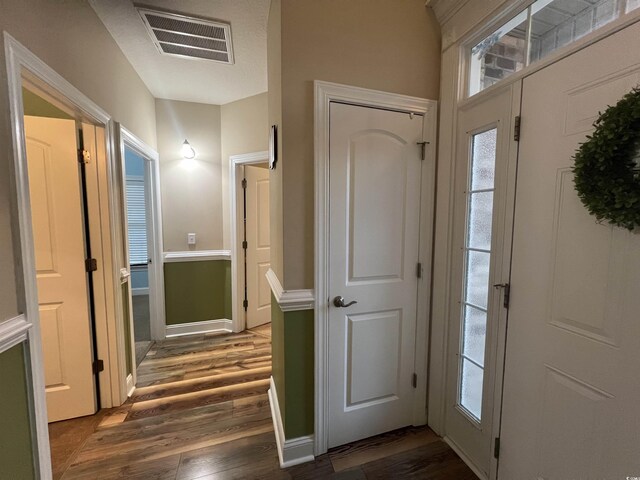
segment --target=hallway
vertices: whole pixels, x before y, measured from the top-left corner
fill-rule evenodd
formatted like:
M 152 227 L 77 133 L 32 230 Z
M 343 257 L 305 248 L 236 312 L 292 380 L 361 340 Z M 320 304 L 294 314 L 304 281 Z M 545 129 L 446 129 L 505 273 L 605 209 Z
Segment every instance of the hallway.
M 474 475 L 445 443 L 426 427 L 411 427 L 334 449 L 314 462 L 280 470 L 267 393 L 271 371 L 271 346 L 267 328 L 260 327 L 254 331 L 245 331 L 238 334 L 179 337 L 156 343 L 138 368 L 138 387 L 131 399 L 120 408 L 102 411 L 94 416 L 50 425 L 56 479 L 101 479 L 122 478 L 145 479 L 322 479 L 327 478 L 360 479 L 386 478 L 475 479 Z M 86 440 L 72 452 L 64 449 L 64 436 L 82 435 L 83 428 Z

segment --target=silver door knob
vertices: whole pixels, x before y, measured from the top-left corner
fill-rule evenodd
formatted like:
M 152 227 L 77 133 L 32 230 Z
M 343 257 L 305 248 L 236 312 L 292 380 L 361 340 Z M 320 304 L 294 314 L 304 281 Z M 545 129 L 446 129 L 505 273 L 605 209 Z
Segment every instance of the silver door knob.
M 341 296 L 336 296 L 333 300 L 334 307 L 335 306 L 341 308 L 345 308 L 357 303 L 359 302 L 355 301 L 352 301 L 346 304 L 344 302 L 344 298 Z

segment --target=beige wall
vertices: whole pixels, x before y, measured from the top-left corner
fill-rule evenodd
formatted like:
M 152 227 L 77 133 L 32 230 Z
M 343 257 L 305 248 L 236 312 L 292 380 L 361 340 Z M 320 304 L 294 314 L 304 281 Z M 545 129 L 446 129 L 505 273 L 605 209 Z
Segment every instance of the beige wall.
M 314 224 L 314 126 L 313 80 L 322 80 L 437 100 L 439 91 L 440 31 L 432 12 L 426 8 L 424 0 L 342 0 L 281 0 L 281 66 L 282 108 L 283 156 L 281 164 L 282 188 L 284 267 L 281 280 L 285 289 L 313 288 Z
M 161 182 L 164 251 L 209 250 L 223 249 L 221 146 L 221 106 L 156 99 L 156 119 Z M 184 160 L 181 155 L 181 146 L 186 138 L 196 151 L 197 157 L 193 160 Z M 187 241 L 187 233 L 197 233 L 197 243 L 195 248 L 189 248 Z
M 283 275 L 283 206 L 282 202 L 283 194 L 283 167 L 281 159 L 283 158 L 282 127 L 282 82 L 281 59 L 281 0 L 272 0 L 268 19 L 267 34 L 268 80 L 268 125 L 278 125 L 278 143 L 279 158 L 275 169 L 270 172 L 270 201 L 271 267 L 282 283 Z
M 6 31 L 28 48 L 71 83 L 139 137 L 152 146 L 156 145 L 154 101 L 151 95 L 86 1 L 70 0 L 63 2 L 52 0 L 0 0 L 0 30 Z M 10 186 L 14 174 L 10 166 L 13 160 L 9 119 L 8 98 L 4 51 L 4 41 L 0 38 L 0 143 L 0 208 L 0 321 L 15 316 L 21 308 L 23 289 L 21 285 L 16 287 L 14 260 L 12 256 L 13 245 L 17 244 L 17 222 L 9 220 L 15 212 Z
M 231 249 L 230 214 L 230 198 L 228 181 L 229 177 L 229 156 L 268 150 L 267 92 L 226 104 L 221 106 L 221 137 L 222 145 L 221 149 L 222 173 L 222 205 L 224 232 L 224 239 L 223 244 L 225 249 Z

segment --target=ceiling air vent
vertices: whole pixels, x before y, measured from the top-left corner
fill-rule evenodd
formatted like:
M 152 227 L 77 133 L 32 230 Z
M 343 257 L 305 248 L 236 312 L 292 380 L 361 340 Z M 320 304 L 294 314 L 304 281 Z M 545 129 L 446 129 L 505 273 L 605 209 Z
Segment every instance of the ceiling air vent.
M 140 14 L 154 43 L 162 54 L 190 58 L 209 60 L 221 63 L 233 64 L 234 60 L 231 39 L 231 29 L 229 24 L 208 20 L 146 9 L 138 8 Z

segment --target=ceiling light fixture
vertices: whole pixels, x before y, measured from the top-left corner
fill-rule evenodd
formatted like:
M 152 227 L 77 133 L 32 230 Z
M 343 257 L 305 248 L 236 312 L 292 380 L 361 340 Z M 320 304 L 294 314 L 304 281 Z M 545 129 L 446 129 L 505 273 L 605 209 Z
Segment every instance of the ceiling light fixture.
M 194 159 L 196 155 L 196 153 L 194 149 L 189 143 L 186 139 L 185 140 L 182 145 L 181 149 L 182 157 L 187 160 Z

